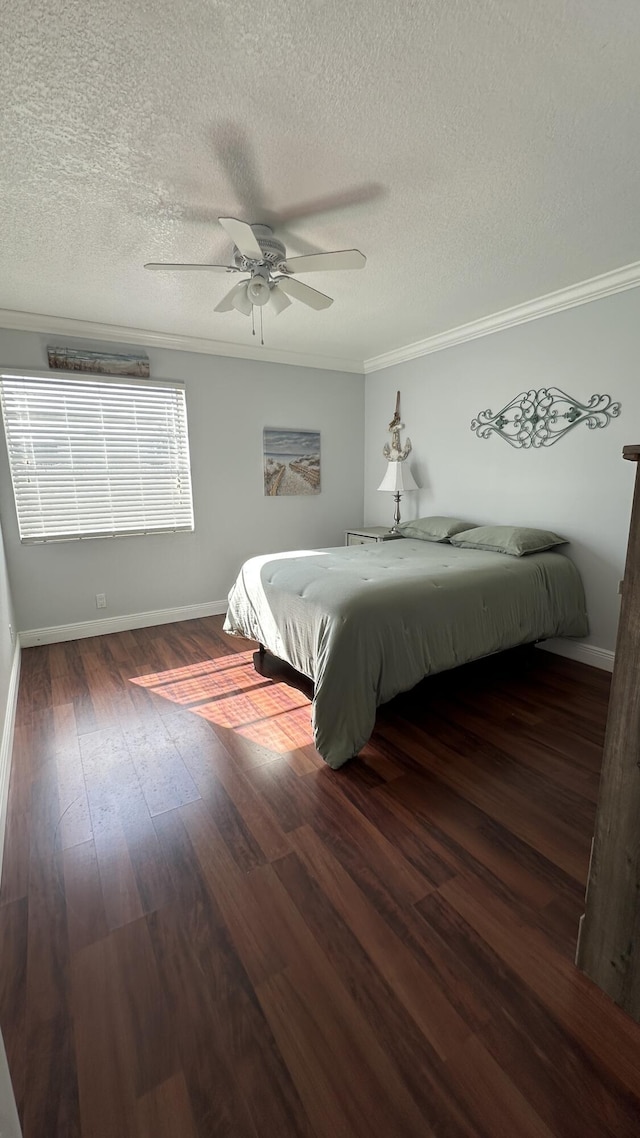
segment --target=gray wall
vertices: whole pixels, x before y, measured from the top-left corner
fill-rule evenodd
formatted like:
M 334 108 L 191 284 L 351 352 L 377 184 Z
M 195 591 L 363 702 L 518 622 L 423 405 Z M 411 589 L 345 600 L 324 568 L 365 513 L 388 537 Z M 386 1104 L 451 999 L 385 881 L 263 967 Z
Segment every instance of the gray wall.
M 16 626 L 3 547 L 2 530 L 0 525 L 0 871 L 1 871 L 4 840 L 12 742 L 9 732 L 13 722 L 13 703 L 9 708 L 10 683 L 15 652 L 15 634 Z
M 224 599 L 241 561 L 256 552 L 342 543 L 344 529 L 364 519 L 374 524 L 391 521 L 391 498 L 375 491 L 385 469 L 381 452 L 398 389 L 402 390 L 402 413 L 414 445 L 412 468 L 423 490 L 404 499 L 403 516 L 452 512 L 473 521 L 531 524 L 555 529 L 571 540 L 568 551 L 581 569 L 586 585 L 591 622 L 591 644 L 613 650 L 619 607 L 617 587 L 623 572 L 634 468 L 620 459 L 621 446 L 640 438 L 640 288 L 609 297 L 368 375 L 364 405 L 362 376 L 178 352 L 150 350 L 152 375 L 186 381 L 197 531 L 192 535 L 125 538 L 36 546 L 20 546 L 3 439 L 0 443 L 0 512 L 19 628 L 31 629 Z M 579 398 L 606 391 L 623 402 L 622 417 L 600 432 L 579 427 L 553 447 L 539 451 L 515 451 L 497 438 L 478 440 L 469 429 L 470 420 L 481 408 L 498 408 L 521 390 L 556 384 Z M 322 493 L 316 497 L 265 499 L 261 479 L 261 433 L 264 425 L 319 428 L 322 433 Z M 47 336 L 0 330 L 0 366 L 43 368 Z M 97 613 L 94 593 L 106 592 L 109 607 Z M 364 493 L 363 488 L 363 405 L 364 411 Z
M 622 445 L 640 442 L 640 289 L 634 289 L 374 373 L 366 379 L 365 450 L 365 520 L 372 524 L 390 522 L 393 508 L 390 496 L 376 491 L 386 467 L 381 448 L 389 438 L 387 427 L 394 410 L 396 390 L 401 389 L 403 420 L 413 444 L 411 468 L 422 490 L 404 497 L 403 518 L 433 514 L 456 515 L 473 522 L 532 525 L 553 529 L 572 542 L 567 551 L 581 569 L 586 588 L 591 627 L 590 644 L 608 650 L 614 649 L 619 608 L 618 583 L 623 574 L 635 465 L 621 460 Z M 522 390 L 554 385 L 582 400 L 603 391 L 622 402 L 622 415 L 603 430 L 589 430 L 582 425 L 548 449 L 524 451 L 513 449 L 500 439 L 478 440 L 470 429 L 471 418 L 488 407 L 495 412 Z
M 6 707 L 10 676 L 14 652 L 14 643 L 11 636 L 10 629 L 16 627 L 10 591 L 4 551 L 2 527 L 0 523 L 0 739 L 2 735 L 2 727 L 4 720 L 4 711 Z
M 188 535 L 159 535 L 36 545 L 20 545 L 3 434 L 0 443 L 0 510 L 18 625 L 22 631 L 224 599 L 243 560 L 256 553 L 344 543 L 344 529 L 362 522 L 364 377 L 359 375 L 166 350 L 150 350 L 151 373 L 154 378 L 179 379 L 186 384 L 196 531 Z M 320 429 L 321 433 L 322 489 L 318 496 L 265 498 L 262 481 L 262 430 L 264 426 Z M 46 345 L 51 336 L 0 330 L 0 367 L 46 368 Z M 96 612 L 95 593 L 107 594 L 107 610 Z
M 2 538 L 2 530 L 0 526 L 0 742 L 4 734 L 10 678 L 14 654 L 14 646 L 10 632 L 10 625 L 15 629 L 15 624 L 7 575 Z M 20 1128 L 2 1038 L 0 1034 L 0 1135 L 10 1138 L 20 1138 Z M 0 762 L 0 868 L 2 863 L 2 847 L 4 843 L 6 794 L 9 780 L 9 767 L 4 768 Z M 0 758 L 2 758 L 2 750 L 0 746 Z

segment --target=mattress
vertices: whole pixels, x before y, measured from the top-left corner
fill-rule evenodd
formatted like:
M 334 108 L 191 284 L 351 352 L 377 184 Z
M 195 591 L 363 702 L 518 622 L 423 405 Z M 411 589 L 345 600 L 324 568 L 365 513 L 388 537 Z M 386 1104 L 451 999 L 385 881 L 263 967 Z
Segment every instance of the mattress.
M 315 746 L 328 765 L 336 769 L 358 752 L 373 732 L 377 706 L 416 685 L 424 677 L 511 647 L 553 637 L 584 637 L 588 631 L 584 590 L 576 567 L 565 555 L 549 551 L 518 558 L 497 553 L 458 548 L 445 544 L 403 539 L 354 547 L 298 551 L 254 557 L 244 564 L 230 593 L 224 631 L 255 640 L 315 682 L 312 716 Z

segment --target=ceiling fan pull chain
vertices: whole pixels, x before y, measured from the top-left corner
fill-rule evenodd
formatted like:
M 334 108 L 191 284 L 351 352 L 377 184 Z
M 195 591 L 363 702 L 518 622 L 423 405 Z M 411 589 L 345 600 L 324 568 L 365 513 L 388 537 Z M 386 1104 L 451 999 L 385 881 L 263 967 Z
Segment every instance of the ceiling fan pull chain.
M 252 304 L 252 309 L 251 313 L 252 317 L 252 335 L 255 336 L 255 308 Z
M 263 309 L 261 306 L 260 311 L 260 315 L 261 337 L 261 346 L 264 346 L 263 327 Z

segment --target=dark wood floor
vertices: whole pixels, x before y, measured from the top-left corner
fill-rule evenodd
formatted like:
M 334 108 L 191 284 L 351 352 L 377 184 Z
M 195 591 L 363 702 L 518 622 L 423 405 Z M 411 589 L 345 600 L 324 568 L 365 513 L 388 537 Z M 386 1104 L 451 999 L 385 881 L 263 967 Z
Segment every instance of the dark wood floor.
M 25 650 L 0 908 L 0 1018 L 26 1138 L 357 1138 L 630 1138 L 640 1133 L 640 1029 L 572 966 L 593 822 L 608 689 L 606 674 L 534 650 L 522 650 L 435 678 L 380 710 L 376 733 L 361 757 L 336 773 L 323 765 L 311 745 L 308 696 L 268 659 L 264 677 L 253 671 L 253 645 L 223 637 L 219 618 Z

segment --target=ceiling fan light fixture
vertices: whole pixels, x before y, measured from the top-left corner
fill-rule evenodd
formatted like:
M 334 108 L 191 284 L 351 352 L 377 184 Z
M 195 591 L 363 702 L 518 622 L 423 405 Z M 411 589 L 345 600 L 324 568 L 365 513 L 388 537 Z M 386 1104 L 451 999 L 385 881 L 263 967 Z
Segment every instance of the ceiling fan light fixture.
M 247 283 L 247 297 L 252 304 L 258 306 L 264 305 L 269 301 L 271 294 L 270 286 L 266 279 L 261 276 L 255 276 Z

